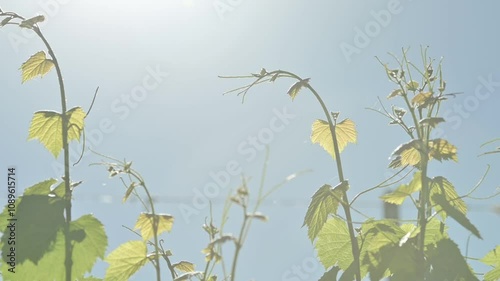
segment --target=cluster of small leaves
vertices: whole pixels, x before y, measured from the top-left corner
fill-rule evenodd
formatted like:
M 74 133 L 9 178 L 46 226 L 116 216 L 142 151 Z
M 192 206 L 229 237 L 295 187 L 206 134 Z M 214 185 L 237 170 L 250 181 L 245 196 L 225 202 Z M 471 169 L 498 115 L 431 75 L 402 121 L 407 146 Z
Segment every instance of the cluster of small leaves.
M 159 243 L 157 237 L 172 230 L 174 221 L 174 217 L 168 214 L 163 214 L 154 212 L 154 206 L 142 176 L 132 168 L 132 162 L 120 161 L 107 157 L 107 158 L 117 161 L 112 163 L 104 162 L 98 164 L 106 165 L 110 177 L 114 177 L 118 176 L 126 189 L 123 199 L 124 204 L 133 193 L 144 205 L 147 210 L 152 210 L 140 214 L 133 229 L 129 229 L 142 238 L 142 240 L 134 240 L 126 242 L 114 250 L 106 257 L 105 261 L 109 263 L 104 280 L 115 281 L 127 280 L 150 261 L 156 267 L 161 265 L 155 264 L 162 258 L 166 263 L 172 275 L 174 280 L 187 280 L 187 276 L 194 276 L 199 273 L 195 271 L 195 265 L 187 261 L 181 261 L 177 263 L 171 263 L 170 259 L 172 252 L 163 248 L 163 244 Z M 139 195 L 137 191 L 138 186 L 143 188 L 146 192 L 149 202 L 149 207 Z M 148 252 L 148 245 L 153 248 L 152 253 Z M 128 183 L 123 179 L 129 179 Z

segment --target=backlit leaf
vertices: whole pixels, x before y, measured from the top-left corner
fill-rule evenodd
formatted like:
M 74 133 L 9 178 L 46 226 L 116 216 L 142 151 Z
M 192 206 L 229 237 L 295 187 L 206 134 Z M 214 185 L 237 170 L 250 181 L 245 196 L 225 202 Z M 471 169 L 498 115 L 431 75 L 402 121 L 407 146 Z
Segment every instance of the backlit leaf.
M 431 265 L 430 280 L 456 280 L 479 281 L 472 271 L 462 255 L 457 245 L 451 239 L 443 239 L 438 241 L 435 248 L 431 248 L 428 254 L 428 259 Z
M 417 171 L 419 172 L 415 172 L 412 181 L 408 184 L 404 184 L 400 186 L 394 191 L 390 193 L 384 195 L 380 197 L 383 200 L 388 203 L 400 205 L 403 203 L 406 198 L 415 192 L 419 191 L 421 188 L 421 172 Z
M 62 131 L 62 121 L 61 114 L 53 111 L 38 111 L 33 116 L 29 130 L 28 140 L 37 139 L 57 158 L 60 152 L 63 148 Z M 75 140 L 80 140 L 81 134 L 84 124 L 85 113 L 81 107 L 75 107 L 67 111 L 68 121 L 68 142 Z
M 147 248 L 145 242 L 141 241 L 129 241 L 121 245 L 107 256 L 106 260 L 109 264 L 108 268 L 105 275 L 104 281 L 126 281 L 136 272 L 148 261 L 147 254 Z
M 80 276 L 91 271 L 98 258 L 104 259 L 106 248 L 108 244 L 107 237 L 104 229 L 104 225 L 92 215 L 85 215 L 70 223 L 70 235 L 72 235 L 73 241 L 73 268 L 74 276 Z
M 191 272 L 195 271 L 195 266 L 193 263 L 185 261 L 183 261 L 173 264 L 172 265 L 173 268 L 183 272 Z
M 450 160 L 450 159 L 456 162 L 458 161 L 457 152 L 457 147 L 449 143 L 447 140 L 443 139 L 434 139 L 429 141 L 429 156 L 439 161 L 446 160 Z
M 467 206 L 465 202 L 460 198 L 455 188 L 452 183 L 445 178 L 440 176 L 432 178 L 429 184 L 430 188 L 430 199 L 433 204 L 432 197 L 435 194 L 443 194 L 445 198 L 449 203 L 452 206 L 462 213 L 465 216 L 467 212 Z M 441 212 L 443 219 L 446 218 L 446 212 Z M 435 207 L 436 211 L 440 211 L 441 207 L 438 205 Z
M 419 86 L 419 83 L 415 81 L 410 81 L 406 86 L 407 90 L 412 91 L 417 91 Z
M 22 83 L 23 83 L 38 76 L 42 77 L 49 72 L 54 65 L 53 61 L 51 59 L 47 59 L 44 51 L 40 51 L 32 56 L 25 62 L 21 65 L 22 77 Z
M 330 214 L 336 214 L 343 193 L 340 189 L 332 190 L 332 186 L 326 184 L 319 188 L 316 192 L 312 197 L 311 202 L 308 208 L 304 221 L 303 226 L 308 225 L 308 235 L 311 241 L 315 239 L 327 220 L 327 219 Z
M 142 238 L 145 240 L 149 240 L 150 238 L 154 237 L 154 218 L 158 219 L 157 220 L 157 236 L 164 232 L 170 232 L 172 228 L 174 220 L 173 216 L 165 214 L 157 214 L 154 216 L 148 213 L 141 213 L 135 225 L 134 229 L 140 229 Z
M 387 96 L 387 99 L 390 99 L 397 96 L 401 95 L 404 92 L 400 89 L 397 89 L 393 91 Z
M 311 141 L 314 143 L 318 143 L 335 159 L 335 154 L 332 136 L 328 122 L 320 119 L 318 119 L 313 123 L 312 130 Z M 341 153 L 348 143 L 356 143 L 357 139 L 357 134 L 355 124 L 351 119 L 345 119 L 339 123 L 335 127 L 335 135 L 336 133 L 339 149 Z
M 406 143 L 402 144 L 398 147 L 395 150 L 392 154 L 393 159 L 389 167 L 394 168 L 401 167 L 407 165 L 415 166 L 419 164 L 421 159 L 420 151 L 422 146 L 422 140 L 414 139 Z
M 318 235 L 318 238 L 315 245 L 320 262 L 324 265 L 325 268 L 329 268 L 333 266 L 338 265 L 341 269 L 346 270 L 353 261 L 352 251 L 350 238 L 346 222 L 339 218 L 335 217 L 328 219 Z
M 308 85 L 310 78 L 308 78 L 301 80 L 296 82 L 296 83 L 291 86 L 287 93 L 292 99 L 292 101 L 294 100 L 297 95 L 304 86 Z
M 500 280 L 500 246 L 497 246 L 496 248 L 486 254 L 481 260 L 484 264 L 489 265 L 494 267 L 493 269 L 488 272 L 484 275 L 484 280 L 487 281 L 493 281 Z
M 432 197 L 433 202 L 434 202 L 439 205 L 446 214 L 451 217 L 465 228 L 470 231 L 477 237 L 481 239 L 483 239 L 482 238 L 478 230 L 469 220 L 462 212 L 453 206 L 447 201 L 445 196 L 442 194 L 434 194 Z
M 432 93 L 430 92 L 422 92 L 418 94 L 414 96 L 414 97 L 411 101 L 411 103 L 415 106 L 421 106 L 427 103 L 430 98 L 432 97 Z

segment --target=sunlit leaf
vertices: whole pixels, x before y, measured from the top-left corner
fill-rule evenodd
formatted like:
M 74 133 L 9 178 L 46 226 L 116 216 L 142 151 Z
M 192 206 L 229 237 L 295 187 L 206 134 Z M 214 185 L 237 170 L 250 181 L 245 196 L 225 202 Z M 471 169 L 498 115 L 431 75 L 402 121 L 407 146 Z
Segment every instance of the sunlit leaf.
M 19 27 L 31 29 L 34 25 L 44 21 L 45 19 L 46 18 L 42 15 L 39 15 L 32 18 L 25 20 L 22 21 L 19 25 Z
M 32 56 L 25 62 L 21 65 L 22 77 L 22 83 L 23 83 L 38 76 L 42 77 L 49 72 L 54 65 L 53 61 L 51 59 L 47 59 L 44 51 L 40 51 Z
M 441 117 L 428 117 L 419 121 L 420 124 L 423 125 L 427 125 L 433 128 L 434 128 L 440 123 L 445 122 L 445 119 Z
M 449 203 L 452 206 L 462 213 L 465 216 L 467 212 L 467 206 L 465 202 L 460 198 L 455 188 L 452 183 L 445 178 L 440 176 L 432 178 L 429 184 L 430 188 L 430 195 L 431 203 L 434 203 L 432 197 L 435 194 L 443 194 L 445 198 Z M 446 212 L 441 212 L 443 219 L 446 218 Z M 440 211 L 441 207 L 438 205 L 435 207 L 436 211 Z
M 481 239 L 483 239 L 482 238 L 478 230 L 469 220 L 462 212 L 453 206 L 447 201 L 446 197 L 442 194 L 434 194 L 432 197 L 433 202 L 434 202 L 439 205 L 444 212 L 446 212 L 447 215 L 451 217 L 465 228 L 470 231 L 477 237 Z
M 37 139 L 57 158 L 60 152 L 63 148 L 62 131 L 62 121 L 61 114 L 53 111 L 38 111 L 33 116 L 29 130 L 28 140 Z M 75 140 L 80 140 L 81 134 L 84 124 L 85 113 L 81 107 L 75 107 L 67 111 L 68 121 L 68 142 Z
M 415 95 L 411 101 L 411 103 L 415 106 L 421 106 L 427 103 L 428 101 L 432 96 L 432 92 L 422 92 L 416 95 Z M 417 84 L 418 86 L 418 83 Z
M 141 241 L 129 241 L 121 245 L 107 256 L 105 261 L 110 263 L 105 275 L 104 281 L 126 281 L 136 272 L 143 266 L 145 265 L 148 260 L 147 255 L 147 248 L 145 242 Z
M 318 143 L 335 159 L 335 154 L 332 136 L 328 122 L 320 119 L 313 122 L 311 139 L 312 143 Z M 357 139 L 357 134 L 355 124 L 351 119 L 345 119 L 339 123 L 335 127 L 335 135 L 336 133 L 339 149 L 341 153 L 348 143 L 356 143 Z
M 419 164 L 421 159 L 420 151 L 422 146 L 422 140 L 414 139 L 406 143 L 402 144 L 398 147 L 395 150 L 392 154 L 393 159 L 389 166 L 389 167 L 394 168 L 398 168 L 407 165 L 415 166 Z
M 98 258 L 104 259 L 106 248 L 108 244 L 107 237 L 104 229 L 104 225 L 92 215 L 85 215 L 70 223 L 70 234 L 72 235 L 73 245 L 73 266 L 74 276 L 80 276 L 85 273 L 89 273 L 92 269 Z
M 55 218 L 48 217 L 44 220 L 41 215 L 48 214 L 41 208 L 42 204 L 38 203 L 32 207 L 38 208 L 31 213 L 35 218 L 40 220 L 39 224 L 32 225 L 33 222 L 26 221 L 27 225 L 18 229 L 18 234 L 23 233 L 23 237 L 17 237 L 16 246 L 33 247 L 29 249 L 24 249 L 18 248 L 23 252 L 17 252 L 18 262 L 15 275 L 11 277 L 6 264 L 2 264 L 2 273 L 5 280 L 65 280 L 65 268 L 64 264 L 65 254 L 65 237 L 63 229 L 63 224 L 55 225 L 48 221 Z M 102 258 L 106 249 L 107 241 L 103 225 L 89 214 L 70 223 L 70 237 L 72 241 L 73 253 L 72 258 L 73 262 L 72 271 L 72 276 L 76 279 L 82 278 L 85 274 L 90 272 L 97 259 Z M 52 226 L 55 234 L 49 242 L 45 240 L 47 229 Z M 29 198 L 35 196 L 39 197 L 42 195 L 29 195 L 24 198 L 25 204 L 31 203 Z M 41 250 L 42 255 L 41 258 L 33 259 Z M 39 248 L 44 245 L 44 240 L 47 245 L 43 250 Z M 45 229 L 40 225 L 46 223 Z M 40 212 L 40 216 L 34 215 L 38 212 Z M 33 227 L 38 229 L 28 230 Z M 29 254 L 25 254 L 26 250 Z
M 346 270 L 353 261 L 352 251 L 350 237 L 346 222 L 339 218 L 335 217 L 327 220 L 323 227 L 318 235 L 318 238 L 315 245 L 320 262 L 324 265 L 325 268 L 329 268 L 333 266 L 338 265 L 341 269 Z
M 432 218 L 431 220 L 427 222 L 425 234 L 425 245 L 429 245 L 434 244 L 443 239 L 449 237 L 448 234 L 448 226 L 447 226 L 437 218 Z M 417 228 L 416 231 L 417 234 L 420 233 L 420 228 Z
M 458 161 L 457 152 L 457 147 L 451 144 L 446 140 L 444 139 L 434 139 L 429 141 L 429 156 L 439 161 L 446 160 L 450 160 L 450 159 L 456 162 Z
M 396 148 L 392 155 L 393 159 L 392 160 L 388 167 L 394 168 L 398 168 L 407 165 L 415 166 L 418 167 L 420 163 L 421 159 L 421 153 L 424 143 L 418 139 L 414 139 L 410 141 L 402 144 Z M 433 139 L 435 140 L 430 140 L 428 145 L 429 159 L 435 159 L 439 161 L 446 160 L 450 160 L 458 161 L 457 152 L 457 148 L 444 139 Z
M 484 264 L 489 265 L 494 267 L 493 269 L 488 272 L 484 275 L 484 280 L 487 281 L 493 281 L 500 280 L 500 246 L 497 246 L 496 248 L 486 254 L 481 260 Z
M 456 280 L 479 281 L 472 271 L 462 255 L 457 245 L 451 239 L 443 239 L 438 241 L 435 248 L 431 248 L 428 253 L 428 259 L 431 265 L 430 280 Z
M 406 86 L 407 90 L 412 91 L 417 91 L 419 86 L 419 83 L 415 81 L 410 81 Z
M 403 90 L 399 89 L 397 89 L 393 91 L 387 96 L 387 99 L 390 99 L 394 97 L 399 96 L 403 93 Z
M 399 205 L 401 205 L 407 197 L 416 192 L 420 190 L 422 185 L 421 180 L 421 172 L 418 171 L 414 173 L 412 181 L 408 184 L 404 184 L 400 186 L 394 191 L 390 193 L 384 195 L 380 197 L 383 200 L 388 203 Z
M 195 271 L 195 266 L 193 263 L 185 261 L 183 261 L 173 264 L 172 265 L 173 268 L 183 272 L 191 272 Z
M 291 98 L 292 100 L 293 101 L 297 95 L 304 86 L 308 85 L 310 78 L 308 78 L 301 80 L 296 82 L 296 83 L 291 86 L 287 93 Z
M 311 241 L 315 239 L 325 223 L 327 219 L 330 214 L 336 214 L 339 205 L 342 198 L 343 193 L 341 189 L 332 190 L 332 186 L 326 184 L 319 188 L 316 192 L 312 197 L 311 202 L 306 213 L 304 221 L 303 226 L 307 225 L 308 229 L 308 235 Z
M 150 238 L 154 237 L 154 221 L 156 217 L 157 222 L 157 226 L 156 235 L 158 236 L 164 232 L 170 232 L 172 228 L 174 221 L 174 217 L 170 215 L 164 214 L 158 214 L 154 215 L 147 213 L 141 213 L 135 225 L 134 229 L 140 229 L 142 238 L 145 240 L 149 240 Z

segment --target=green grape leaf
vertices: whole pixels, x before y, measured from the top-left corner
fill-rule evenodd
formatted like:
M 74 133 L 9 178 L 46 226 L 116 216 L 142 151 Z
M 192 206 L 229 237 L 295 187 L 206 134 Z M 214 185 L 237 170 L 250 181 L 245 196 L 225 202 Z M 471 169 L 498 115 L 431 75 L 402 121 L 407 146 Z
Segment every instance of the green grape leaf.
M 340 269 L 341 268 L 334 266 L 329 271 L 325 272 L 321 278 L 320 277 L 319 281 L 336 281 L 337 279 L 338 271 L 339 273 Z
M 42 15 L 39 15 L 32 18 L 25 20 L 22 21 L 19 25 L 19 27 L 24 28 L 32 29 L 34 25 L 44 21 L 45 19 L 46 18 Z
M 412 245 L 406 244 L 402 246 L 394 245 L 387 245 L 383 247 L 377 252 L 371 253 L 371 260 L 375 262 L 368 266 L 368 271 L 370 275 L 370 280 L 380 280 L 391 275 L 391 280 L 416 280 L 418 268 L 417 267 L 417 249 Z
M 498 266 L 484 274 L 484 281 L 496 281 L 500 280 L 500 266 Z
M 63 226 L 64 220 L 58 219 L 59 224 L 49 223 L 50 219 L 56 218 L 47 216 L 45 220 L 36 213 L 46 214 L 40 204 L 32 206 L 37 209 L 30 213 L 37 219 L 42 220 L 33 226 L 31 221 L 25 221 L 31 225 L 25 226 L 21 229 L 22 224 L 19 225 L 18 234 L 27 232 L 22 237 L 18 237 L 16 245 L 20 247 L 34 247 L 29 249 L 18 249 L 23 252 L 17 252 L 18 262 L 15 275 L 12 279 L 9 278 L 12 273 L 8 272 L 8 264 L 2 264 L 2 274 L 6 280 L 65 280 L 65 268 L 64 264 L 65 254 L 65 236 L 63 230 Z M 72 275 L 76 279 L 82 278 L 86 273 L 90 272 L 98 257 L 103 257 L 106 249 L 107 241 L 103 225 L 89 214 L 70 223 L 70 236 L 72 240 L 73 250 L 73 258 Z M 53 227 L 55 234 L 50 236 L 50 242 L 45 239 L 48 227 Z M 24 203 L 30 202 L 32 196 L 40 197 L 42 195 L 30 195 L 23 198 Z M 27 227 L 37 228 L 30 230 L 25 228 Z M 41 225 L 46 222 L 45 229 Z M 22 219 L 27 218 L 23 214 Z M 42 256 L 38 258 L 40 252 Z M 60 216 L 62 218 L 62 209 Z M 65 204 L 61 204 L 63 208 Z M 36 236 L 36 240 L 32 238 Z
M 324 265 L 325 268 L 329 268 L 336 265 L 345 271 L 353 261 L 352 251 L 350 237 L 346 222 L 339 218 L 334 217 L 328 219 L 318 235 L 318 238 L 315 245 L 320 262 Z
M 421 158 L 420 151 L 423 144 L 419 139 L 414 139 L 410 141 L 402 144 L 396 148 L 392 154 L 393 159 L 388 167 L 394 168 L 398 168 L 406 165 L 417 166 L 420 162 Z
M 183 272 L 191 272 L 195 271 L 195 266 L 193 263 L 185 261 L 183 261 L 173 264 L 172 265 L 173 268 Z
M 51 59 L 47 59 L 44 51 L 40 51 L 32 56 L 25 62 L 21 65 L 22 79 L 22 83 L 32 79 L 38 76 L 42 77 L 50 71 L 54 65 L 53 61 Z
M 450 160 L 450 159 L 456 162 L 458 161 L 457 152 L 457 147 L 451 144 L 446 140 L 442 139 L 435 139 L 429 141 L 429 156 L 439 161 L 446 160 Z
M 445 119 L 441 117 L 426 117 L 428 118 L 424 118 L 419 121 L 419 124 L 423 125 L 427 125 L 433 128 L 434 128 L 440 123 L 445 122 Z
M 292 100 L 293 101 L 303 87 L 308 85 L 310 78 L 308 78 L 298 81 L 291 86 L 287 93 L 291 98 Z
M 365 256 L 368 252 L 377 252 L 383 247 L 390 244 L 399 244 L 401 238 L 405 236 L 406 234 L 397 224 L 395 221 L 386 219 L 382 220 L 377 220 L 369 219 L 362 225 L 361 230 L 363 234 L 362 241 L 363 239 L 363 245 L 361 248 L 361 257 Z
M 108 244 L 107 237 L 104 229 L 104 225 L 97 219 L 93 216 L 89 214 L 81 217 L 76 220 L 71 222 L 70 227 L 70 235 L 72 236 L 73 244 L 73 269 L 72 267 L 73 276 L 81 276 L 85 273 L 91 271 L 98 258 L 104 259 L 105 252 Z
M 397 89 L 393 91 L 387 96 L 387 99 L 390 99 L 394 97 L 399 96 L 403 93 L 403 90 L 399 89 Z
M 414 97 L 411 101 L 411 103 L 415 106 L 422 106 L 428 103 L 428 102 L 432 97 L 432 93 L 430 92 L 422 92 L 418 94 L 414 96 Z M 418 86 L 418 83 L 417 84 Z
M 462 213 L 465 216 L 467 212 L 467 206 L 465 202 L 460 198 L 455 188 L 452 183 L 445 178 L 440 176 L 432 178 L 429 184 L 430 188 L 430 195 L 431 203 L 434 204 L 432 197 L 435 194 L 443 194 L 445 198 L 449 203 L 452 206 Z M 441 212 L 442 219 L 446 219 L 446 212 Z M 442 209 L 438 204 L 435 208 L 438 212 Z
M 335 153 L 332 136 L 328 122 L 320 119 L 313 122 L 311 139 L 312 143 L 318 143 L 335 159 Z M 348 143 L 356 143 L 357 139 L 357 134 L 355 124 L 351 119 L 345 119 L 339 123 L 335 127 L 335 132 L 337 139 L 339 148 L 338 148 L 341 153 Z
M 110 264 L 105 275 L 104 281 L 126 281 L 143 266 L 145 265 L 148 260 L 147 253 L 147 247 L 144 241 L 129 241 L 121 245 L 107 256 L 105 260 Z
M 430 248 L 427 254 L 430 263 L 432 267 L 430 274 L 430 280 L 456 280 L 479 281 L 472 271 L 462 255 L 457 245 L 451 239 L 443 239 L 437 242 L 436 247 Z
M 446 238 L 449 238 L 447 233 L 448 231 L 448 226 L 447 226 L 442 222 L 435 218 L 432 218 L 431 220 L 427 222 L 425 234 L 425 243 L 426 247 L 428 245 L 435 244 L 439 241 Z M 417 228 L 416 231 L 417 234 L 420 233 L 420 228 Z
M 415 172 L 412 181 L 408 184 L 404 184 L 400 186 L 394 191 L 390 193 L 384 195 L 380 197 L 383 200 L 388 203 L 399 205 L 401 205 L 407 197 L 411 195 L 411 194 L 420 190 L 422 185 L 421 180 L 421 173 L 422 172 L 419 171 Z
M 496 248 L 487 253 L 481 260 L 484 264 L 492 266 L 500 266 L 500 246 L 496 246 Z
M 51 251 L 52 245 L 57 238 L 58 230 L 62 229 L 64 222 L 64 208 L 65 204 L 61 198 L 52 198 L 47 195 L 35 194 L 31 195 L 24 195 L 17 203 L 17 208 L 15 216 L 19 223 L 13 223 L 16 227 L 16 258 L 18 263 L 22 263 L 29 260 L 35 263 L 39 262 L 47 252 Z M 2 253 L 8 253 L 11 246 L 8 243 L 8 235 L 3 235 L 2 240 Z M 9 233 L 8 225 L 6 228 L 1 230 L 4 233 Z M 44 187 L 50 187 L 48 181 Z
M 62 119 L 61 114 L 53 111 L 38 111 L 33 116 L 29 130 L 28 140 L 37 139 L 57 158 L 60 152 L 63 148 L 62 131 Z M 75 140 L 80 140 L 84 124 L 85 113 L 81 107 L 75 107 L 67 111 L 68 121 L 68 142 Z
M 410 81 L 406 86 L 407 90 L 412 91 L 417 91 L 419 86 L 419 83 L 415 81 Z
M 421 152 L 424 145 L 422 141 L 418 139 L 414 139 L 402 144 L 396 148 L 392 154 L 393 159 L 389 165 L 389 167 L 394 168 L 398 168 L 407 165 L 415 166 L 418 167 L 420 163 L 421 157 L 420 150 Z M 429 159 L 435 159 L 439 161 L 446 160 L 453 160 L 456 162 L 458 161 L 457 154 L 457 148 L 444 139 L 435 139 L 429 141 L 428 147 L 429 155 Z
M 158 224 L 156 234 L 158 236 L 164 232 L 170 232 L 172 228 L 174 220 L 173 216 L 166 214 L 157 214 L 154 216 L 148 213 L 141 213 L 135 225 L 134 229 L 140 229 L 142 238 L 145 240 L 149 240 L 150 238 L 154 237 L 154 229 L 153 224 L 155 216 L 158 220 Z
M 329 185 L 326 184 L 319 188 L 316 192 L 312 197 L 311 202 L 306 213 L 304 221 L 303 226 L 307 225 L 308 229 L 308 235 L 311 241 L 314 241 L 318 234 L 321 230 L 330 214 L 336 214 L 339 204 L 342 199 L 343 193 L 341 188 L 334 189 Z
M 480 261 L 487 265 L 493 266 L 494 268 L 486 273 L 484 276 L 484 280 L 487 281 L 493 281 L 500 280 L 500 246 L 497 246 L 496 248 L 486 254 Z
M 486 273 L 484 276 L 484 280 L 487 281 L 493 281 L 500 280 L 500 246 L 496 246 L 496 248 L 486 254 L 480 261 L 483 263 L 487 265 L 493 266 L 494 268 Z
M 461 211 L 456 208 L 452 205 L 448 201 L 445 196 L 446 195 L 436 193 L 431 197 L 434 202 L 439 205 L 446 214 L 451 217 L 465 228 L 470 231 L 477 237 L 481 239 L 482 238 L 478 230 Z

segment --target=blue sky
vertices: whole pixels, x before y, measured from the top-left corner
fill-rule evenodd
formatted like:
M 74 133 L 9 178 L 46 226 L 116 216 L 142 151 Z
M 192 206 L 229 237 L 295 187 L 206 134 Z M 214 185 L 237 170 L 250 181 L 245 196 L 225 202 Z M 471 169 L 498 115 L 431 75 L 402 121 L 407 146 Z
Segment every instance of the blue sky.
M 443 127 L 443 134 L 459 148 L 459 163 L 438 163 L 432 166 L 431 176 L 445 175 L 463 195 L 474 186 L 490 163 L 491 171 L 476 195 L 488 196 L 498 188 L 500 159 L 494 156 L 477 158 L 482 143 L 500 136 L 498 113 L 500 102 L 497 14 L 500 4 L 494 1 L 466 2 L 460 5 L 451 1 L 262 1 L 211 1 L 85 1 L 67 0 L 15 1 L 3 0 L 0 4 L 3 10 L 15 11 L 27 17 L 41 13 L 48 18 L 42 29 L 56 52 L 62 68 L 70 107 L 78 105 L 87 110 L 97 85 L 101 88 L 92 112 L 86 120 L 88 143 L 101 153 L 133 161 L 158 199 L 158 210 L 176 216 L 174 230 L 164 238 L 178 260 L 190 260 L 201 266 L 206 242 L 201 226 L 209 210 L 203 207 L 196 216 L 182 216 L 181 204 L 192 205 L 192 197 L 215 179 L 210 174 L 220 174 L 230 163 L 254 178 L 250 186 L 256 190 L 266 152 L 252 147 L 250 140 L 275 125 L 279 127 L 269 139 L 270 155 L 267 183 L 269 187 L 295 172 L 307 169 L 313 170 L 290 183 L 264 204 L 261 211 L 270 217 L 269 223 L 255 223 L 242 254 L 238 280 L 316 280 L 323 272 L 322 266 L 311 261 L 315 254 L 302 223 L 310 196 L 324 183 L 337 184 L 335 165 L 323 150 L 309 140 L 312 121 L 324 116 L 310 93 L 304 91 L 292 102 L 285 94 L 292 81 L 280 81 L 255 88 L 242 105 L 239 97 L 221 94 L 245 82 L 219 79 L 218 75 L 247 74 L 264 68 L 289 70 L 310 79 L 331 111 L 339 111 L 357 123 L 358 143 L 347 148 L 343 154 L 344 171 L 351 184 L 351 196 L 387 178 L 392 172 L 386 168 L 391 151 L 407 139 L 403 132 L 387 125 L 387 119 L 364 108 L 376 106 L 378 96 L 389 106 L 385 98 L 393 89 L 375 55 L 390 63 L 388 52 L 399 54 L 402 47 L 411 47 L 412 61 L 419 62 L 420 46 L 430 46 L 429 55 L 438 59 L 444 56 L 444 74 L 450 92 L 464 92 L 444 105 L 443 113 L 450 122 Z M 60 110 L 55 72 L 21 86 L 18 67 L 32 54 L 44 48 L 31 34 L 7 26 L 0 31 L 2 103 L 0 158 L 3 166 L 16 165 L 19 171 L 19 184 L 24 188 L 51 177 L 59 177 L 55 160 L 37 141 L 25 142 L 32 112 L 45 109 Z M 74 180 L 85 180 L 75 194 L 74 217 L 91 212 L 105 224 L 109 239 L 108 253 L 122 243 L 135 237 L 120 225 L 133 226 L 142 207 L 137 203 L 120 203 L 124 191 L 117 180 L 109 179 L 105 169 L 88 165 L 101 159 L 89 152 L 72 172 Z M 491 210 L 499 199 L 470 202 L 470 219 L 481 231 L 485 240 L 471 239 L 469 254 L 480 258 L 500 242 L 497 235 L 499 216 Z M 379 197 L 384 191 L 376 191 L 358 199 L 357 208 L 370 216 L 379 218 L 382 213 Z M 239 176 L 230 176 L 230 183 L 214 198 L 216 215 L 228 191 L 239 184 Z M 469 233 L 452 222 L 451 236 L 463 250 Z M 150 265 L 130 280 L 143 280 L 153 273 Z M 94 275 L 103 276 L 106 264 L 99 262 Z M 236 234 L 239 214 L 235 212 L 230 218 Z M 404 218 L 412 216 L 412 209 L 405 205 L 401 211 Z M 290 273 L 295 266 L 300 266 L 307 276 Z M 473 264 L 478 271 L 485 272 L 484 267 Z

